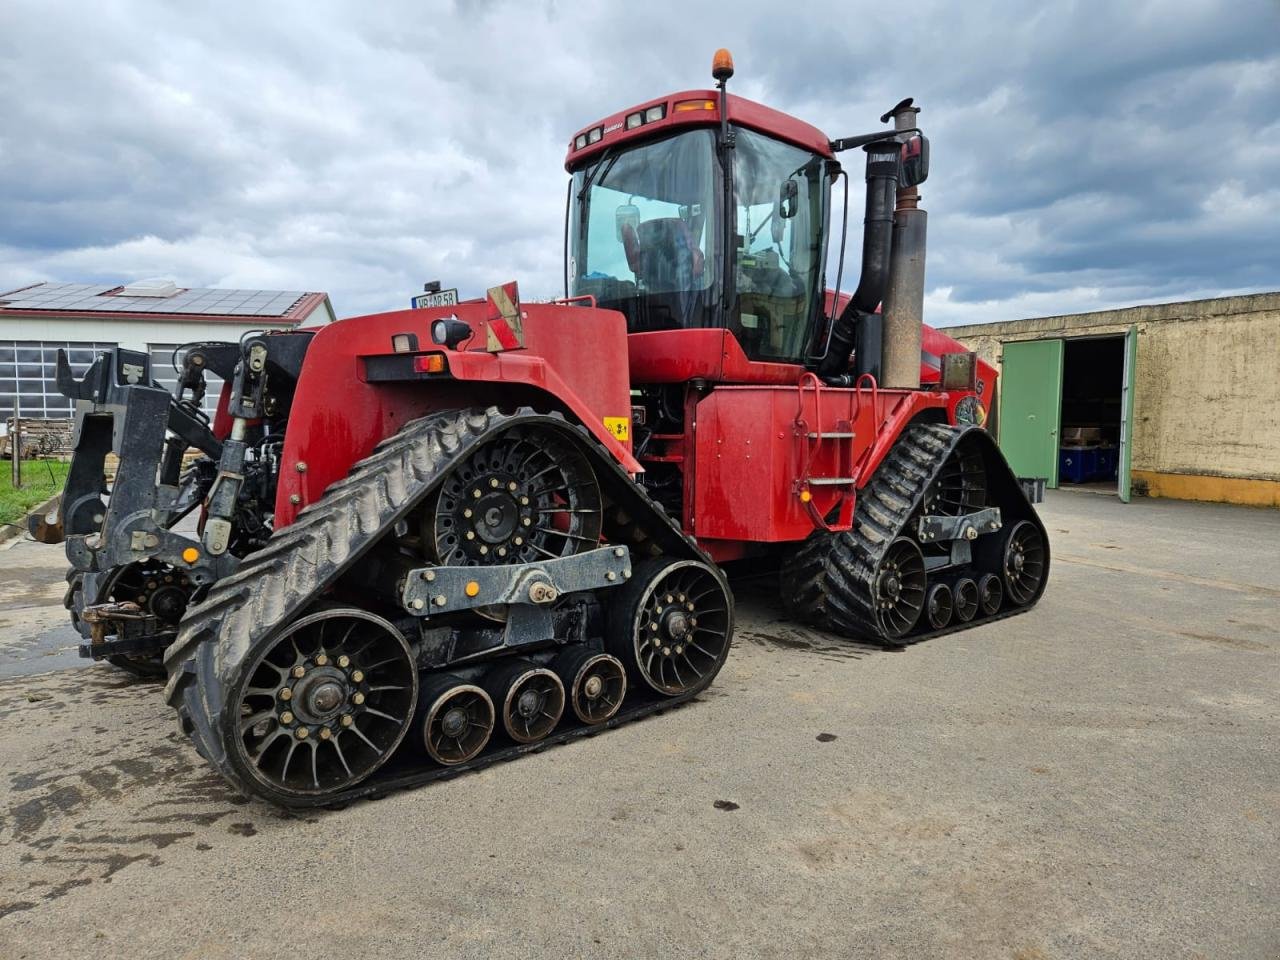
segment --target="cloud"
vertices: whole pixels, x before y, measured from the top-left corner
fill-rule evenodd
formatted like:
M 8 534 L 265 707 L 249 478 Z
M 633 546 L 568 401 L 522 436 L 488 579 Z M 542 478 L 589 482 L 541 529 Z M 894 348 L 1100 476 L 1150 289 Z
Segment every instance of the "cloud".
M 97 5 L 9 0 L 0 20 L 0 289 L 44 279 L 110 281 L 165 274 L 184 284 L 325 289 L 344 316 L 397 307 L 426 280 L 438 278 L 470 295 L 514 277 L 529 297 L 560 291 L 565 146 L 571 133 L 597 118 L 662 92 L 706 85 L 710 52 L 727 44 L 738 62 L 734 90 L 809 120 L 835 137 L 876 128 L 878 114 L 904 95 L 916 96 L 933 146 L 933 172 L 923 191 L 930 214 L 929 317 L 933 323 L 967 322 L 1280 287 L 1280 197 L 1273 183 L 1280 156 L 1280 55 L 1273 43 L 1280 17 L 1274 4 L 1210 2 L 1046 5 L 1034 11 L 1011 0 L 859 9 L 834 1 L 801 8 L 744 0 L 726 11 L 672 3 L 225 3 L 210 7 L 129 0 Z M 859 215 L 853 213 L 846 277 L 856 270 Z M 860 211 L 860 178 L 853 168 L 851 211 Z

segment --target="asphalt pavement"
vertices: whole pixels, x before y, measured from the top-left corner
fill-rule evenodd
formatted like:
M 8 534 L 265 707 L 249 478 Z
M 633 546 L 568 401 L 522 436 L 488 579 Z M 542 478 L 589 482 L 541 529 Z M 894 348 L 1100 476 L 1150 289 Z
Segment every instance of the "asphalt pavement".
M 236 796 L 182 739 L 157 687 L 79 660 L 61 602 L 64 565 L 60 549 L 20 541 L 0 548 L 0 958 L 559 957 L 1248 958 L 1280 958 L 1280 512 L 1053 492 L 1041 510 L 1055 550 L 1049 591 L 1033 612 L 896 652 L 861 646 L 786 623 L 765 581 L 739 581 L 737 644 L 717 683 L 691 706 L 483 772 L 341 810 L 289 814 Z

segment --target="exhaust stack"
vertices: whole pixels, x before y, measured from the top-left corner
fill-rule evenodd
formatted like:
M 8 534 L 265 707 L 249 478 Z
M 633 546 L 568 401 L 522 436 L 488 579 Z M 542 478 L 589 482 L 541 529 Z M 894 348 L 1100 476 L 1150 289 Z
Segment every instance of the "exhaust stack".
M 861 274 L 858 286 L 844 309 L 835 319 L 826 356 L 818 371 L 823 376 L 837 376 L 845 370 L 850 353 L 855 348 L 855 374 L 870 373 L 879 380 L 881 363 L 881 318 L 873 312 L 881 302 L 890 278 L 891 262 L 890 250 L 894 231 L 894 193 L 898 179 L 898 151 L 896 142 L 883 140 L 865 144 L 866 160 L 866 201 Z
M 926 251 L 927 212 L 918 208 L 919 190 L 913 185 L 897 189 L 888 285 L 883 304 L 883 353 L 881 386 L 917 390 L 920 386 L 920 374 Z M 907 99 L 891 111 L 900 140 L 906 141 L 909 132 L 917 127 L 916 117 L 920 110 Z M 890 115 L 881 118 L 887 121 Z

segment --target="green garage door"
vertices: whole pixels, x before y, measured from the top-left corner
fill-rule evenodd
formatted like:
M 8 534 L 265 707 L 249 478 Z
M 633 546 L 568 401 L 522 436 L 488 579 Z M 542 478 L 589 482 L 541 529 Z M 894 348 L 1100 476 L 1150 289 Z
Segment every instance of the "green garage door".
M 1058 487 L 1058 457 L 1064 348 L 1062 339 L 1004 343 L 1000 380 L 999 445 L 1017 476 L 1045 478 L 1049 487 Z

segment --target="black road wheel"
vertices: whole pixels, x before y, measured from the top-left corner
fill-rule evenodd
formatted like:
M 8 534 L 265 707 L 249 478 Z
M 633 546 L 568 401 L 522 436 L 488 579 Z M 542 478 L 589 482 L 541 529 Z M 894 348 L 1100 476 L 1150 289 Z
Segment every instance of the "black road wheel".
M 966 577 L 959 580 L 954 585 L 953 592 L 956 616 L 962 622 L 969 622 L 976 614 L 979 607 L 980 600 L 978 584 L 971 578 Z
M 936 583 L 928 589 L 926 601 L 926 615 L 930 627 L 935 630 L 944 628 L 950 623 L 954 609 L 954 601 L 951 589 L 946 583 Z
M 493 701 L 485 690 L 451 675 L 438 675 L 424 684 L 422 702 L 425 708 L 421 720 L 423 744 L 429 756 L 442 765 L 451 766 L 463 763 L 476 757 L 488 743 L 494 730 L 495 714 Z
M 1003 556 L 1003 574 L 1009 598 L 1014 604 L 1023 605 L 1035 598 L 1043 582 L 1046 557 L 1044 537 L 1039 528 L 1031 521 L 1023 520 L 1013 526 L 1008 535 Z
M 622 704 L 627 688 L 626 671 L 622 661 L 608 654 L 580 647 L 565 651 L 551 664 L 564 683 L 573 710 L 578 719 L 587 724 L 603 723 L 617 713 Z
M 565 688 L 559 676 L 552 670 L 522 659 L 500 664 L 492 670 L 483 683 L 493 701 L 504 731 L 516 743 L 532 743 L 545 737 L 553 731 L 563 714 L 565 703 Z
M 914 628 L 925 606 L 926 578 L 924 559 L 919 546 L 911 539 L 901 537 L 893 541 L 885 552 L 874 574 L 876 614 L 885 638 L 891 641 L 902 638 Z
M 423 542 L 430 545 L 430 558 L 447 565 L 484 565 L 518 563 L 572 555 L 598 546 L 603 522 L 603 506 L 598 480 L 588 458 L 559 432 L 518 426 L 491 439 L 450 471 L 432 510 L 424 514 Z
M 722 576 L 713 568 L 699 561 L 656 558 L 635 565 L 630 581 L 618 591 L 619 596 L 611 596 L 609 639 L 613 653 L 651 689 L 668 697 L 699 691 L 711 683 L 728 655 L 733 629 L 732 597 Z
M 393 754 L 409 728 L 417 703 L 418 681 L 414 657 L 403 635 L 387 620 L 356 608 L 333 608 L 304 616 L 248 654 L 228 699 L 230 707 L 223 720 L 229 758 L 250 779 L 275 798 L 315 798 L 349 788 L 374 772 Z
M 989 573 L 982 576 L 978 582 L 979 601 L 982 613 L 987 616 L 992 616 L 998 612 L 1002 604 L 1004 591 L 1000 579 L 997 575 Z

